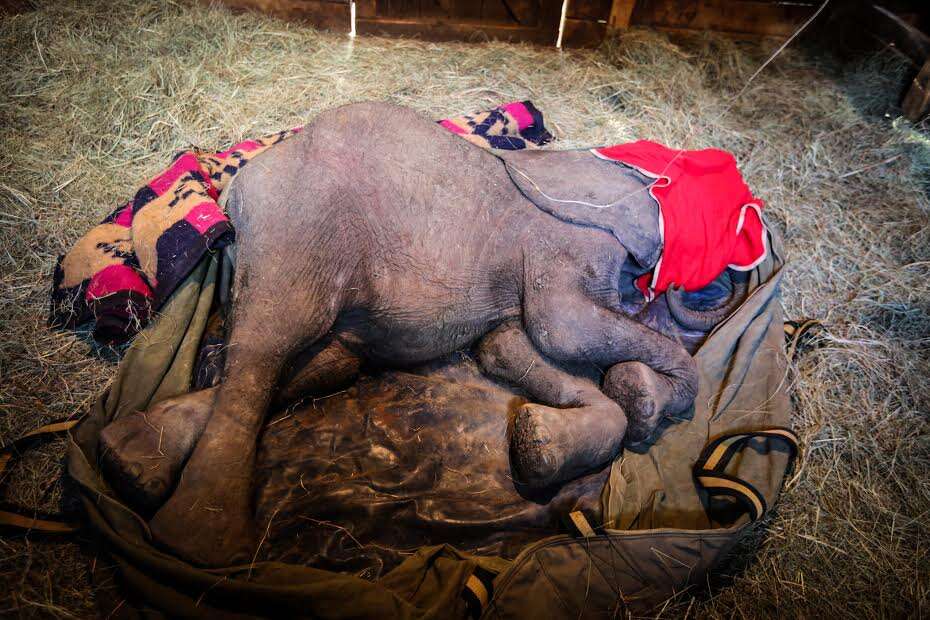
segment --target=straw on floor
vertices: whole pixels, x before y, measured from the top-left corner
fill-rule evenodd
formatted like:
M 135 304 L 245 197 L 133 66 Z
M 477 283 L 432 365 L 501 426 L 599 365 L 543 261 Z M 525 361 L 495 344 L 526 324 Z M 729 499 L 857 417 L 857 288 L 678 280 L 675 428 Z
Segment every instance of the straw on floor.
M 804 451 L 801 468 L 789 483 L 775 514 L 745 542 L 721 576 L 664 614 L 716 617 L 781 615 L 866 618 L 927 613 L 930 608 L 930 438 L 930 225 L 930 146 L 925 129 L 899 121 L 894 98 L 905 67 L 888 55 L 845 67 L 800 45 L 789 47 L 734 100 L 752 73 L 779 43 L 738 43 L 713 35 L 672 42 L 666 35 L 635 30 L 595 51 L 567 51 L 494 43 L 478 45 L 348 37 L 214 7 L 154 0 L 110 3 L 52 3 L 0 20 L 0 347 L 0 438 L 4 443 L 45 421 L 81 412 L 114 374 L 113 355 L 94 351 L 82 336 L 46 329 L 48 287 L 55 256 L 169 161 L 171 153 L 195 144 L 209 149 L 305 122 L 321 110 L 355 100 L 380 99 L 408 105 L 439 118 L 519 99 L 532 99 L 544 112 L 562 147 L 590 146 L 646 138 L 685 148 L 721 147 L 734 151 L 750 184 L 785 237 L 790 260 L 783 290 L 787 316 L 817 316 L 827 325 L 815 347 L 793 363 L 788 377 Z M 0 611 L 32 616 L 88 616 L 96 600 L 112 594 L 112 575 L 76 544 L 25 540 L 0 539 Z M 11 473 L 5 499 L 54 510 L 60 500 L 61 441 L 30 456 Z

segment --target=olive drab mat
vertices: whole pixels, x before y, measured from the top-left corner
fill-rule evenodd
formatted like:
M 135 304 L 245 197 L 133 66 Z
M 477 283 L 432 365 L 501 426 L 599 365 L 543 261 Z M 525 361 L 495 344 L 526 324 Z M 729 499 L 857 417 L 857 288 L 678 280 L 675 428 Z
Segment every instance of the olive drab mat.
M 763 517 L 775 502 L 798 447 L 789 425 L 790 404 L 786 388 L 786 331 L 778 296 L 782 265 L 780 240 L 770 231 L 771 255 L 751 272 L 750 295 L 735 313 L 715 328 L 695 355 L 700 373 L 699 395 L 689 416 L 664 422 L 661 435 L 644 453 L 624 451 L 610 467 L 578 487 L 557 523 L 546 516 L 537 539 L 484 548 L 480 554 L 461 551 L 436 529 L 433 543 L 406 551 L 379 573 L 329 570 L 295 552 L 284 561 L 265 559 L 259 552 L 250 564 L 210 570 L 192 566 L 159 549 L 151 540 L 145 520 L 125 505 L 104 480 L 96 464 L 100 430 L 117 417 L 144 410 L 154 402 L 190 391 L 201 340 L 218 297 L 220 255 L 208 253 L 165 303 L 159 316 L 131 343 L 114 381 L 83 419 L 44 429 L 69 433 L 67 470 L 76 485 L 86 517 L 83 524 L 119 568 L 120 581 L 128 596 L 119 615 L 202 617 L 435 618 L 613 617 L 625 612 L 648 613 L 706 579 L 749 525 Z M 427 401 L 439 382 L 456 385 L 439 371 L 425 370 L 406 381 L 407 399 Z M 33 516 L 24 522 L 12 511 L 0 515 L 0 526 L 69 531 L 75 526 Z M 349 394 L 321 415 L 338 415 L 350 401 L 354 409 L 374 402 L 389 383 L 372 381 L 370 392 Z M 469 399 L 487 398 L 479 387 L 439 402 L 467 411 Z M 284 442 L 270 428 L 262 449 L 269 453 Z M 25 442 L 5 447 L 0 466 L 25 447 Z M 342 525 L 305 521 L 306 532 Z M 789 346 L 796 349 L 799 323 L 791 328 Z M 342 554 L 356 548 L 342 531 Z M 375 534 L 394 525 L 374 522 L 369 529 Z M 556 514 L 562 505 L 554 501 L 546 509 Z M 481 494 L 468 501 L 480 507 Z

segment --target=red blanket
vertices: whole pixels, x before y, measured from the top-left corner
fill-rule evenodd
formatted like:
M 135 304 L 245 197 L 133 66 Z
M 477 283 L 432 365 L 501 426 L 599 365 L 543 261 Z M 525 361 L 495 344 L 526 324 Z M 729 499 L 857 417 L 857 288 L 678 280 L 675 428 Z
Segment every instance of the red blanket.
M 690 151 L 672 149 L 653 142 L 641 140 L 633 143 L 593 149 L 594 154 L 601 158 L 625 164 L 656 180 L 649 189 L 660 210 L 660 231 L 663 241 L 663 251 L 652 272 L 637 280 L 637 286 L 649 301 L 672 286 L 682 287 L 687 291 L 696 291 L 708 285 L 727 268 L 745 271 L 754 268 L 764 260 L 768 252 L 767 235 L 761 212 L 764 203 L 753 196 L 741 175 L 731 154 L 717 149 Z

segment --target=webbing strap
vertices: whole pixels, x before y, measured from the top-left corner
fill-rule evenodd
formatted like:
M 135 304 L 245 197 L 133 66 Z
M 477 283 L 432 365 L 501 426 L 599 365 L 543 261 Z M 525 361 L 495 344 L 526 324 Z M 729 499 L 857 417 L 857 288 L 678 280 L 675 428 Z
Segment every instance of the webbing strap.
M 0 510 L 0 528 L 7 532 L 18 533 L 38 532 L 48 534 L 68 534 L 78 530 L 80 526 L 67 522 L 58 515 L 39 518 L 34 511 L 30 511 L 14 506 L 4 510 Z M 14 458 L 18 458 L 31 446 L 53 435 L 67 431 L 76 425 L 81 419 L 61 420 L 47 424 L 26 433 L 14 441 L 0 448 L 0 480 Z
M 491 598 L 492 592 L 492 584 L 494 575 L 480 567 L 476 567 L 474 572 L 469 576 L 464 585 L 462 596 L 465 599 L 469 616 L 475 619 L 480 618 L 488 604 Z
M 693 469 L 693 473 L 696 483 L 711 495 L 724 495 L 735 498 L 743 504 L 754 521 L 760 518 L 769 509 L 764 497 L 749 481 L 727 474 L 725 470 L 732 458 L 754 438 L 769 438 L 783 441 L 789 448 L 791 462 L 795 459 L 798 453 L 798 438 L 792 430 L 780 426 L 767 429 L 721 436 L 709 443 L 702 452 Z
M 596 536 L 595 532 L 587 518 L 582 511 L 577 510 L 568 514 L 572 524 L 580 535 L 586 538 Z
M 807 318 L 809 319 L 790 320 L 784 322 L 784 330 L 786 342 L 786 355 L 789 361 L 793 359 L 802 343 L 809 339 L 812 329 L 822 327 L 822 323 L 819 320 Z
M 487 589 L 479 578 L 472 574 L 465 583 L 465 587 L 475 595 L 482 609 L 487 605 L 489 598 L 488 590 Z

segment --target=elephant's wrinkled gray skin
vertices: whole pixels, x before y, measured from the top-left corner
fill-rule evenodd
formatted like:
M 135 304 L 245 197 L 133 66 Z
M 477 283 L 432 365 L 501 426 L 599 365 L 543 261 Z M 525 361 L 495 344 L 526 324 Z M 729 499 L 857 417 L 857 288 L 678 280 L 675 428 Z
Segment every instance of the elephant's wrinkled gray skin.
M 624 439 L 638 442 L 650 434 L 662 417 L 688 409 L 697 393 L 697 373 L 686 348 L 629 316 L 644 309 L 620 294 L 659 257 L 658 212 L 639 173 L 579 151 L 492 153 L 468 143 L 407 109 L 373 103 L 348 105 L 323 114 L 298 135 L 259 156 L 242 171 L 231 189 L 228 207 L 237 231 L 237 254 L 225 378 L 217 388 L 180 397 L 152 409 L 188 408 L 187 438 L 168 441 L 182 447 L 162 478 L 146 480 L 154 496 L 164 495 L 181 472 L 173 493 L 150 522 L 153 538 L 182 557 L 199 564 L 224 565 L 250 559 L 256 542 L 250 507 L 256 439 L 279 383 L 279 401 L 352 378 L 361 362 L 398 367 L 421 363 L 478 343 L 478 358 L 487 373 L 518 384 L 537 401 L 520 409 L 512 424 L 511 453 L 514 476 L 534 488 L 549 487 L 604 465 L 617 455 Z M 103 435 L 129 482 L 138 477 L 137 461 L 151 450 L 134 434 L 144 423 L 131 418 Z M 580 364 L 605 370 L 600 391 L 580 384 L 570 370 Z
M 745 298 L 749 284 L 749 275 L 745 272 L 728 270 L 701 291 L 689 295 L 681 288 L 673 287 L 666 292 L 667 306 L 671 315 L 677 323 L 686 329 L 702 331 L 708 331 L 736 310 Z M 722 303 L 718 301 L 725 291 L 727 299 Z

